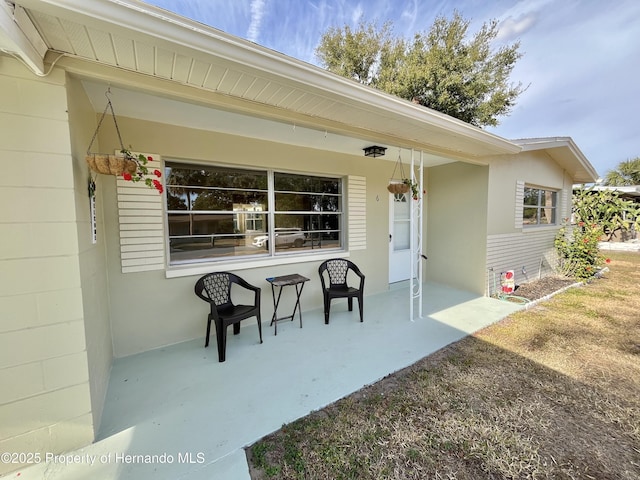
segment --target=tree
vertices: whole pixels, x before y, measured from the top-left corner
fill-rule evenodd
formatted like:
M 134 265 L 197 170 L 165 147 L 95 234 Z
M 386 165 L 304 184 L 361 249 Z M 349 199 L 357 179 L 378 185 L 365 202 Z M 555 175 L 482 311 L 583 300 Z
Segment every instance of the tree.
M 597 223 L 610 240 L 617 231 L 640 230 L 640 206 L 635 202 L 621 198 L 619 192 L 610 190 L 595 190 L 594 186 L 587 188 L 581 188 L 574 191 L 572 212 L 577 223 L 591 224 Z
M 599 248 L 599 243 L 606 234 L 610 240 L 617 231 L 627 231 L 632 228 L 637 230 L 640 226 L 640 209 L 634 202 L 622 199 L 618 192 L 610 190 L 597 190 L 592 186 L 588 188 L 580 188 L 574 191 L 572 211 L 575 223 L 571 229 L 565 224 L 559 230 L 555 238 L 555 245 L 558 255 L 560 271 L 567 275 L 582 279 L 591 278 L 606 261 Z
M 412 41 L 392 37 L 390 21 L 378 28 L 375 23 L 361 23 L 355 31 L 348 26 L 341 29 L 331 28 L 323 34 L 315 54 L 324 67 L 335 73 L 452 116 L 476 126 L 498 125 L 498 117 L 507 115 L 515 104 L 515 100 L 524 90 L 521 84 L 509 84 L 509 76 L 521 55 L 518 42 L 492 50 L 492 44 L 498 34 L 497 21 L 486 22 L 477 33 L 468 39 L 469 21 L 464 19 L 457 11 L 450 20 L 442 16 L 436 18 L 429 32 L 415 34 Z
M 635 159 L 620 162 L 616 169 L 607 171 L 604 181 L 605 185 L 615 186 L 636 185 L 640 185 L 640 157 L 636 157 Z

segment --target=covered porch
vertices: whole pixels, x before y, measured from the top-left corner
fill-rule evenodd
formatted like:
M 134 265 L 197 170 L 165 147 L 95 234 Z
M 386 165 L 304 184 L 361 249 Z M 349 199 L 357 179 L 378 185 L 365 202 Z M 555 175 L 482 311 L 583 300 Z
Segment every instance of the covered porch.
M 22 479 L 191 479 L 246 480 L 250 478 L 243 448 L 292 421 L 322 407 L 417 361 L 441 348 L 501 319 L 519 309 L 516 305 L 434 283 L 424 284 L 423 317 L 410 322 L 408 283 L 404 282 L 381 294 L 365 296 L 365 322 L 359 323 L 357 309 L 348 313 L 345 302 L 334 302 L 329 325 L 325 325 L 322 309 L 303 310 L 303 329 L 299 328 L 298 318 L 280 323 L 276 337 L 267 319 L 263 319 L 263 345 L 258 344 L 257 324 L 250 319 L 244 322 L 239 336 L 229 334 L 226 363 L 218 363 L 215 341 L 205 351 L 203 338 L 114 360 L 98 440 L 86 448 L 19 472 Z

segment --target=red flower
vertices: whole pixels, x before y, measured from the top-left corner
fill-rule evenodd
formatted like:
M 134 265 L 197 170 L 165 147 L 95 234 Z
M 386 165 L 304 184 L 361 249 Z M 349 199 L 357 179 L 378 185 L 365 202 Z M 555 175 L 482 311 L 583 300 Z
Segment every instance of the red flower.
M 582 227 L 586 224 L 582 221 L 577 224 L 581 227 Z
M 605 261 L 605 263 L 609 264 L 611 263 L 611 259 L 607 258 Z
M 130 173 L 126 172 L 122 174 L 124 175 L 123 176 L 124 180 L 129 181 L 133 180 L 132 179 L 132 175 Z
M 153 160 L 152 156 L 148 156 L 147 159 L 147 161 L 153 161 Z
M 154 169 L 154 173 L 159 179 L 162 175 L 160 171 L 156 169 L 155 171 Z

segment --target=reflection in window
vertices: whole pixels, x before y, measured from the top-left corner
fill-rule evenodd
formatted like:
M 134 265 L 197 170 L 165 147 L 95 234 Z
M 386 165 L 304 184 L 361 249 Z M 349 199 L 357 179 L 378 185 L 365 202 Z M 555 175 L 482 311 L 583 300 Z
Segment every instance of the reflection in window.
M 557 196 L 557 192 L 537 188 L 525 187 L 524 191 L 523 212 L 523 226 L 548 225 L 556 224 Z
M 328 248 L 341 248 L 342 202 L 342 184 L 341 179 L 280 173 L 276 172 L 274 176 L 275 195 L 275 210 L 274 215 L 275 229 L 296 229 L 305 236 L 304 249 Z M 280 251 L 289 246 L 291 242 L 279 240 L 280 234 L 276 240 L 276 251 Z
M 201 166 L 167 162 L 165 174 L 167 181 L 167 217 L 169 233 L 170 263 L 183 263 L 221 259 L 242 256 L 293 254 L 312 250 L 342 247 L 343 230 L 342 205 L 342 180 L 338 178 L 223 167 Z M 268 198 L 274 198 L 274 204 L 270 207 Z

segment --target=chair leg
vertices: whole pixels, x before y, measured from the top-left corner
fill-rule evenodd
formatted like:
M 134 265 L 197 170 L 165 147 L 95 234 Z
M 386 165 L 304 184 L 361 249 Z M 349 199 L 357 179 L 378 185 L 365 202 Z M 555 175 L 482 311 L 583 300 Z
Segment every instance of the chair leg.
M 260 343 L 262 344 L 263 342 L 262 338 L 261 321 L 261 316 L 259 312 L 256 317 L 257 317 L 258 326 L 259 332 Z
M 329 324 L 330 306 L 331 304 L 329 299 L 325 297 L 324 304 L 324 308 L 325 324 Z
M 224 326 L 222 322 L 216 322 L 216 332 L 218 351 L 219 358 L 219 362 L 225 362 L 226 346 L 226 326 Z
M 211 316 L 208 317 L 206 335 L 205 344 L 205 348 L 208 347 L 210 338 L 211 323 L 212 319 Z
M 233 333 L 234 335 L 238 335 L 240 332 L 240 322 L 238 322 L 233 324 Z
M 348 297 L 348 310 L 351 311 L 353 310 L 353 297 Z
M 360 317 L 360 322 L 363 322 L 363 298 L 362 296 L 358 296 L 358 301 Z

